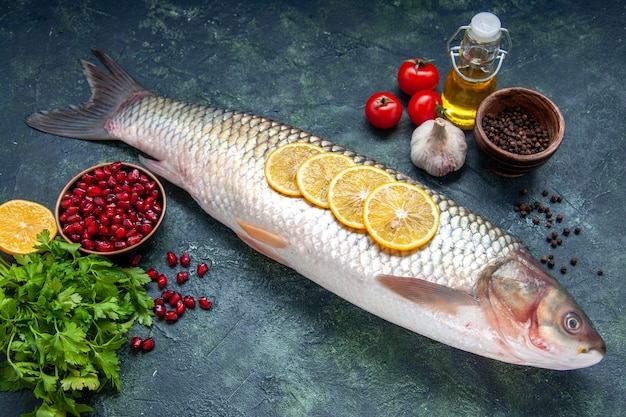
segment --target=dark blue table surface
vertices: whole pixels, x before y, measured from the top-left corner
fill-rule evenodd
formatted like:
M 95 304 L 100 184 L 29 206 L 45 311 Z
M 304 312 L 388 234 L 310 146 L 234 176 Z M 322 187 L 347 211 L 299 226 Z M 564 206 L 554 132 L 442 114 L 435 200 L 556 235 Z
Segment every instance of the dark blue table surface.
M 208 294 L 216 304 L 210 315 L 193 312 L 175 325 L 135 326 L 132 335 L 153 336 L 158 344 L 150 354 L 132 355 L 125 347 L 121 351 L 122 392 L 107 388 L 87 398 L 98 416 L 295 416 L 512 415 L 596 416 L 621 415 L 626 394 L 626 332 L 623 240 L 626 196 L 624 184 L 625 94 L 624 2 L 576 1 L 481 1 L 233 1 L 229 2 L 73 1 L 0 0 L 0 201 L 23 197 L 52 207 L 61 189 L 72 176 L 92 164 L 116 160 L 137 162 L 137 152 L 119 143 L 73 141 L 36 132 L 22 122 L 30 112 L 80 103 L 90 96 L 78 59 L 93 60 L 89 47 L 105 50 L 150 90 L 177 99 L 251 112 L 291 124 L 373 157 L 425 182 L 520 237 L 536 257 L 554 252 L 557 262 L 556 276 L 579 301 L 607 342 L 608 356 L 598 365 L 577 371 L 559 372 L 503 364 L 454 349 L 390 324 L 351 305 L 303 277 L 249 249 L 233 233 L 203 213 L 186 193 L 166 181 L 169 205 L 163 229 L 143 257 L 141 266 L 165 269 L 165 251 L 185 252 L 212 265 L 206 279 L 190 281 L 188 292 Z M 405 114 L 398 128 L 382 133 L 369 127 L 363 115 L 363 104 L 374 91 L 387 90 L 400 95 L 394 76 L 402 60 L 417 56 L 431 57 L 444 75 L 449 67 L 445 49 L 447 38 L 478 11 L 495 12 L 510 31 L 514 46 L 498 78 L 498 87 L 523 86 L 540 91 L 555 101 L 566 119 L 566 139 L 550 163 L 527 176 L 511 180 L 493 175 L 481 165 L 469 131 L 467 163 L 459 173 L 440 179 L 429 177 L 411 164 L 408 145 L 413 127 Z M 544 188 L 565 198 L 558 208 L 565 218 L 564 225 L 580 226 L 583 232 L 553 251 L 545 241 L 546 229 L 521 219 L 512 209 L 522 187 L 529 190 L 528 199 L 541 199 Z M 0 393 L 0 415 L 11 417 L 32 410 L 36 402 L 29 392 Z M 579 264 L 562 276 L 557 270 L 577 256 Z

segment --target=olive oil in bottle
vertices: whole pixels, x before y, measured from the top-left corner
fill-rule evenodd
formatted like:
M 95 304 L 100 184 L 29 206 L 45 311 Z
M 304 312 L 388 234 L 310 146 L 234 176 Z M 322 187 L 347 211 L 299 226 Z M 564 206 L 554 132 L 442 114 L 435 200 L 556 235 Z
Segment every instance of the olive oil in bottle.
M 464 130 L 469 130 L 473 128 L 477 109 L 483 99 L 496 90 L 496 75 L 508 51 L 500 48 L 502 35 L 504 32 L 510 51 L 511 43 L 507 30 L 501 27 L 500 19 L 492 13 L 484 12 L 478 14 L 473 17 L 469 26 L 461 26 L 450 39 L 447 45 L 448 53 L 452 63 L 452 67 L 446 77 L 442 94 L 442 103 L 446 118 L 458 127 Z M 466 30 L 460 45 L 450 48 L 450 44 L 462 30 Z

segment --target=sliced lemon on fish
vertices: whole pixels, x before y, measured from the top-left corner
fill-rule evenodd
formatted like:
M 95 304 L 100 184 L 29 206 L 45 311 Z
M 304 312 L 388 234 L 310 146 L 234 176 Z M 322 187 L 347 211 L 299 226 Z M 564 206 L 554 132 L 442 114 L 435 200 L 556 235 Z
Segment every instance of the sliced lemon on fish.
M 363 212 L 364 224 L 370 236 L 383 247 L 405 251 L 416 249 L 428 243 L 435 235 L 439 226 L 439 211 L 437 205 L 426 191 L 414 185 L 398 181 L 398 182 L 382 184 L 372 191 L 364 203 Z
M 363 204 L 372 191 L 379 185 L 395 181 L 394 177 L 382 169 L 367 165 L 355 165 L 357 166 L 347 168 L 339 172 L 329 184 L 328 199 L 330 209 L 338 220 L 345 225 L 357 229 L 364 229 L 365 227 L 363 220 Z
M 16 200 L 10 200 L 0 205 L 0 250 L 9 254 L 27 254 L 35 251 L 34 246 L 40 243 L 36 236 L 46 229 L 50 232 L 50 239 L 54 238 L 57 233 L 57 228 L 54 216 L 48 208 L 38 203 L 26 200 L 14 199 Z
M 314 155 L 324 152 L 324 149 L 319 146 L 305 142 L 295 142 L 280 146 L 271 151 L 267 157 L 264 168 L 264 174 L 269 185 L 276 190 L 288 196 L 297 197 L 302 195 L 296 181 L 296 173 L 302 162 Z
M 302 163 L 297 171 L 296 180 L 298 187 L 305 199 L 322 208 L 329 208 L 328 195 L 328 191 L 329 185 L 333 178 L 341 171 L 346 168 L 356 164 L 353 159 L 343 154 L 331 152 L 325 152 L 311 157 L 307 159 Z

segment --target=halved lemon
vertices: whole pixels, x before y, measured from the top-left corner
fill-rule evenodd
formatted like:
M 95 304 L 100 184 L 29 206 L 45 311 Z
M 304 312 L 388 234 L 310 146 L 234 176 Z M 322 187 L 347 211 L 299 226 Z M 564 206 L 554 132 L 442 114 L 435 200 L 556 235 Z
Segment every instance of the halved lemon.
M 33 247 L 39 243 L 36 236 L 46 229 L 50 232 L 50 239 L 54 238 L 57 232 L 57 228 L 54 216 L 50 210 L 41 204 L 31 201 L 15 199 L 16 200 L 10 200 L 0 205 L 0 250 L 9 254 L 25 254 L 36 251 Z
M 302 162 L 314 155 L 324 152 L 324 149 L 319 146 L 305 142 L 293 142 L 276 148 L 269 153 L 265 162 L 264 173 L 269 185 L 277 191 L 289 196 L 298 197 L 302 195 L 296 183 L 296 173 Z
M 404 251 L 416 249 L 428 243 L 435 235 L 439 226 L 439 209 L 429 194 L 422 189 L 414 185 L 402 182 L 395 182 L 381 185 L 372 191 L 365 201 L 363 211 L 365 227 L 372 238 L 383 247 Z
M 366 199 L 373 190 L 378 186 L 382 184 L 395 181 L 395 179 L 392 175 L 381 169 L 368 165 L 358 165 L 344 169 L 339 172 L 333 179 L 329 185 L 328 196 L 329 206 L 334 215 L 341 223 L 356 229 L 364 229 L 365 227 L 363 220 L 363 205 Z
M 328 191 L 329 185 L 333 178 L 342 170 L 356 164 L 353 159 L 343 154 L 330 152 L 326 152 L 311 157 L 304 161 L 300 166 L 297 172 L 296 178 L 296 182 L 303 196 L 312 203 L 322 208 L 329 208 Z

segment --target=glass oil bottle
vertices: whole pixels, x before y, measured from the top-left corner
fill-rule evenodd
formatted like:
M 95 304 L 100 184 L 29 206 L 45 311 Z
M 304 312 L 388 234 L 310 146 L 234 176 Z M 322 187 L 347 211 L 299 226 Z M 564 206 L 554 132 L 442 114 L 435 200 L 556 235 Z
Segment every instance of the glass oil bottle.
M 482 100 L 496 90 L 496 76 L 506 55 L 510 50 L 512 46 L 508 30 L 501 27 L 501 22 L 497 16 L 488 12 L 482 12 L 475 15 L 472 19 L 469 26 L 461 26 L 448 41 L 446 47 L 452 63 L 452 67 L 446 77 L 441 98 L 446 118 L 458 127 L 464 130 L 469 130 L 473 128 L 477 109 Z M 449 47 L 461 31 L 465 31 L 459 46 Z M 502 34 L 506 39 L 507 49 L 501 49 Z

